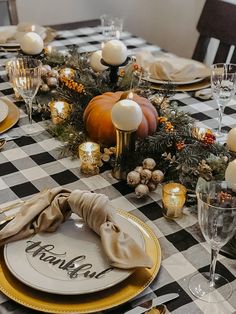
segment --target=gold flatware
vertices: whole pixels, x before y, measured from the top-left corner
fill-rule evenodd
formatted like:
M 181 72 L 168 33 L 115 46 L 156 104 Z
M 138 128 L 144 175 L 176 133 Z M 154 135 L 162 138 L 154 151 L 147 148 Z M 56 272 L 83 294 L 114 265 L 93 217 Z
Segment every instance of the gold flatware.
M 0 207 L 0 214 L 4 213 L 5 212 L 15 208 L 25 203 L 24 201 L 18 201 L 8 206 L 4 207 Z
M 3 207 L 0 206 L 0 214 L 1 214 L 15 208 L 20 206 L 26 203 L 27 201 L 28 200 L 22 201 L 24 200 L 19 200 L 15 202 L 10 205 Z M 45 193 L 48 189 L 48 187 L 44 188 L 41 192 L 40 191 L 37 195 Z
M 0 151 L 6 144 L 6 140 L 2 139 L 0 139 Z
M 166 307 L 163 303 L 162 305 L 160 305 L 151 309 L 144 313 L 147 314 L 165 314 L 166 312 Z
M 16 215 L 11 215 L 13 216 L 8 216 L 1 220 L 0 221 L 0 226 L 6 223 L 7 222 L 8 222 L 15 218 Z

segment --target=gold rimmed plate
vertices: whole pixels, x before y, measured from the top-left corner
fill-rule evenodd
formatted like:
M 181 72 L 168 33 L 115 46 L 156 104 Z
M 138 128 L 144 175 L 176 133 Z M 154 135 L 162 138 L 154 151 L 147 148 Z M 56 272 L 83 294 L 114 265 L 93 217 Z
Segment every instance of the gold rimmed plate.
M 175 91 L 178 92 L 182 92 L 187 91 L 185 92 L 191 91 L 195 91 L 206 88 L 210 86 L 210 79 L 208 78 L 205 79 L 199 82 L 191 83 L 193 84 L 183 85 L 176 85 L 175 87 Z M 163 84 L 152 84 L 151 87 L 151 89 L 160 90 L 163 88 Z
M 20 113 L 18 107 L 12 102 L 6 98 L 2 97 L 0 98 L 1 102 L 2 102 L 8 106 L 8 114 L 4 120 L 0 123 L 0 134 L 8 130 L 15 125 L 18 121 L 20 117 Z
M 161 251 L 159 243 L 155 235 L 150 227 L 136 217 L 120 209 L 118 213 L 123 217 L 127 219 L 139 229 L 144 238 L 146 251 L 152 259 L 154 263 L 152 269 L 138 269 L 131 275 L 128 278 L 114 286 L 95 293 L 89 293 L 81 295 L 61 295 L 44 292 L 31 288 L 15 278 L 8 269 L 6 265 L 2 254 L 1 253 L 0 266 L 0 290 L 11 299 L 27 307 L 48 313 L 69 313 L 73 312 L 88 313 L 104 310 L 120 305 L 128 301 L 143 291 L 151 283 L 158 273 L 161 263 Z

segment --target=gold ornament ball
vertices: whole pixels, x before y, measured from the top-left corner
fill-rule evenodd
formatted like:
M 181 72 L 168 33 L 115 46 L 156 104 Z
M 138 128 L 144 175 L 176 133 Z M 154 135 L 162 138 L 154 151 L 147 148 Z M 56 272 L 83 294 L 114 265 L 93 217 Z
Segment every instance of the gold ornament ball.
M 48 77 L 46 81 L 47 85 L 51 87 L 56 87 L 58 83 L 58 82 L 57 78 L 53 77 Z
M 143 184 L 139 184 L 135 189 L 135 194 L 136 194 L 138 198 L 140 198 L 147 195 L 149 193 L 149 189 L 147 185 Z
M 66 77 L 68 79 L 74 79 L 75 75 L 75 70 L 71 68 L 66 67 L 66 68 L 61 69 L 59 73 L 60 77 Z
M 132 171 L 128 173 L 127 177 L 127 181 L 128 185 L 133 186 L 135 186 L 139 184 L 140 182 L 140 175 L 139 173 L 135 171 Z
M 51 70 L 51 67 L 47 65 L 43 65 L 41 71 L 41 75 L 42 77 L 46 76 L 49 71 Z M 50 69 L 47 68 L 50 67 Z
M 156 183 L 159 183 L 163 180 L 164 176 L 163 172 L 160 170 L 156 170 L 152 172 L 152 181 Z
M 41 91 L 44 92 L 48 92 L 50 89 L 48 85 L 47 84 L 43 84 L 41 87 Z
M 143 167 L 142 166 L 138 166 L 133 170 L 139 173 L 141 173 L 143 169 Z
M 52 77 L 58 78 L 59 74 L 57 70 L 53 69 L 49 71 L 48 74 L 51 78 Z
M 140 173 L 141 179 L 143 184 L 144 181 L 145 184 L 150 180 L 152 176 L 152 172 L 148 169 L 143 169 Z
M 157 184 L 151 180 L 147 183 L 148 189 L 149 187 L 149 191 L 153 191 L 156 190 L 157 186 Z
M 143 160 L 143 168 L 146 169 L 153 170 L 155 168 L 156 164 L 155 160 L 151 158 L 147 158 Z

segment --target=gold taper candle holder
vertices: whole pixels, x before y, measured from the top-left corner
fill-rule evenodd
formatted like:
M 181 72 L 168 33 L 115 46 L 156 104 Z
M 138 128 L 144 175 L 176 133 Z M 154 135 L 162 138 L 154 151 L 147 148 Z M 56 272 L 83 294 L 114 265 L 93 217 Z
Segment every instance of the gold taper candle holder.
M 186 199 L 186 194 L 187 190 L 186 189 L 183 185 L 179 183 L 170 182 L 165 184 L 164 185 L 162 189 L 162 199 L 163 215 L 167 218 L 173 219 L 181 217 L 183 212 L 183 207 L 185 203 Z
M 112 174 L 116 179 L 121 180 L 126 180 L 127 174 L 129 170 L 128 167 L 128 160 L 130 156 L 130 153 L 135 150 L 135 136 L 136 130 L 127 131 L 116 129 L 116 140 L 117 144 L 116 149 L 116 158 L 115 165 L 112 171 Z
M 79 157 L 81 161 L 81 172 L 92 175 L 100 173 L 99 172 L 99 167 L 101 155 L 100 152 L 100 145 L 96 143 L 92 142 L 84 142 L 86 143 L 82 143 L 79 147 Z

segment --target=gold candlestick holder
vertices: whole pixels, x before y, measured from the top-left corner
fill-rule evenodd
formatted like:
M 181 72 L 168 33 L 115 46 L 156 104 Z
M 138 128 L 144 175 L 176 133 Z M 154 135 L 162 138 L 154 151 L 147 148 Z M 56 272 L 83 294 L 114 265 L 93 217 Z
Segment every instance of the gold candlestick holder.
M 128 161 L 130 156 L 130 153 L 135 150 L 135 138 L 136 130 L 127 131 L 116 129 L 116 139 L 117 144 L 116 151 L 116 156 L 115 165 L 112 171 L 112 173 L 113 177 L 119 180 L 126 180 L 127 174 L 129 171 Z

